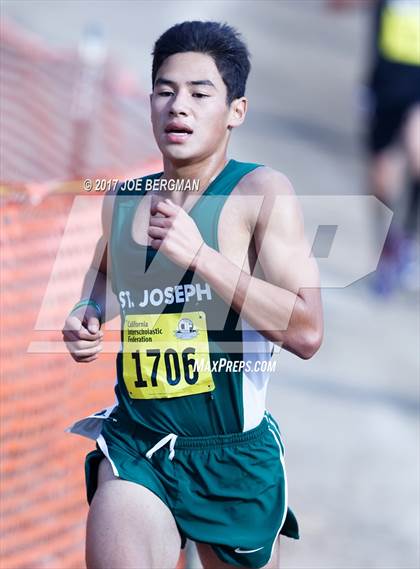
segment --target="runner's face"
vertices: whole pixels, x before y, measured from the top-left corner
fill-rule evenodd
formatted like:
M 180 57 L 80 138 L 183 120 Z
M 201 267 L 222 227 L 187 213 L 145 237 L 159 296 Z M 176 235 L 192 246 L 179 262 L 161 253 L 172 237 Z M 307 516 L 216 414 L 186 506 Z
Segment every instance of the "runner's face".
M 226 144 L 229 134 L 228 126 L 229 124 L 230 108 L 226 103 L 227 89 L 213 59 L 209 55 L 192 52 L 173 54 L 166 59 L 158 71 L 151 99 L 151 114 L 154 136 L 164 157 L 174 161 L 180 161 L 204 158 L 211 155 Z

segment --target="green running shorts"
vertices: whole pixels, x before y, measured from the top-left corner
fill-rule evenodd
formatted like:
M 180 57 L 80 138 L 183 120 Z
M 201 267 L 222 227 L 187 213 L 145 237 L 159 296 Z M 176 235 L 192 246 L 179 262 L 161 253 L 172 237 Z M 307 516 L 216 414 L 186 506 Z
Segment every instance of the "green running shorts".
M 267 411 L 259 426 L 247 431 L 225 435 L 198 437 L 182 437 L 171 433 L 163 436 L 129 421 L 117 406 L 108 418 L 104 419 L 101 433 L 97 439 L 96 449 L 86 456 L 85 468 L 88 503 L 92 501 L 97 485 L 98 466 L 104 455 L 110 461 L 114 474 L 122 479 L 140 484 L 156 494 L 172 512 L 180 533 L 183 548 L 187 539 L 209 544 L 222 561 L 241 567 L 260 568 L 269 562 L 278 533 L 299 540 L 299 528 L 292 510 L 288 508 L 287 483 L 284 461 L 284 448 L 278 424 Z

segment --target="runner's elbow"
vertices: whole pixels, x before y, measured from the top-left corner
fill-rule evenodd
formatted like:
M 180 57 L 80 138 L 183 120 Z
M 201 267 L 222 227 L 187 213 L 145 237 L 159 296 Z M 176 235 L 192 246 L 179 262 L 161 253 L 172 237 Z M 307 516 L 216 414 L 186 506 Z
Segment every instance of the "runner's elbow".
M 323 337 L 322 330 L 318 329 L 309 329 L 302 333 L 300 339 L 299 346 L 297 354 L 301 359 L 307 360 L 313 357 L 317 353 L 321 346 Z
M 312 329 L 300 330 L 298 331 L 294 329 L 292 332 L 289 328 L 285 335 L 283 332 L 281 339 L 273 338 L 269 338 L 272 342 L 280 347 L 285 349 L 302 359 L 307 360 L 314 356 L 319 349 L 322 343 L 322 330 Z

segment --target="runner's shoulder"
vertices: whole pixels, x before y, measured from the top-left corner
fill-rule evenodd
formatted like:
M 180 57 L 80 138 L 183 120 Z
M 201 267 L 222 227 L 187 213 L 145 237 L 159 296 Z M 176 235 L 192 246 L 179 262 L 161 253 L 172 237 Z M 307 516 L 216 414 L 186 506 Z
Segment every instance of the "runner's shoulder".
M 292 235 L 302 232 L 303 224 L 302 211 L 297 197 L 290 180 L 286 175 L 272 168 L 265 166 L 261 166 L 247 174 L 241 181 L 240 195 L 248 197 L 244 201 L 244 214 L 250 227 L 260 227 L 264 232 L 270 220 L 274 219 L 279 230 L 288 232 Z
M 268 166 L 261 166 L 256 168 L 244 176 L 238 185 L 238 193 L 242 195 L 274 196 L 287 195 L 295 195 L 295 194 L 292 184 L 286 175 Z

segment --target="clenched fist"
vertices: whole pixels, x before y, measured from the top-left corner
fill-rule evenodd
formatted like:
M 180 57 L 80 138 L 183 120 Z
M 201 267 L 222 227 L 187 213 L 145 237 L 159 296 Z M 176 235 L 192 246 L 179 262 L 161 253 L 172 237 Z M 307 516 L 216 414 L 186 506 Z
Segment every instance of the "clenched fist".
M 157 202 L 152 200 L 150 221 L 149 222 L 148 235 L 152 238 L 151 245 L 154 249 L 159 249 L 166 256 L 175 263 L 183 268 L 188 269 L 203 245 L 204 241 L 193 219 L 185 212 L 183 208 L 175 204 L 168 199 Z
M 97 311 L 93 306 L 88 305 L 80 307 L 69 314 L 62 329 L 63 339 L 71 355 L 76 362 L 83 363 L 88 363 L 97 359 L 99 352 L 103 349 L 102 345 L 103 333 L 100 329 L 100 324 Z

